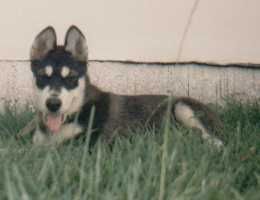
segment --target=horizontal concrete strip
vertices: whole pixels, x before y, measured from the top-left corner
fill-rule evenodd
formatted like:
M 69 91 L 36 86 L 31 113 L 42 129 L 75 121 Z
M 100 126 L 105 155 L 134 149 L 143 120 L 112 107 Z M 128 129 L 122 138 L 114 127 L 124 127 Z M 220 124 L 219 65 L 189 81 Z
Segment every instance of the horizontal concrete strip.
M 198 99 L 204 102 L 218 102 L 227 96 L 234 95 L 243 98 L 249 98 L 254 99 L 260 97 L 260 70 L 252 68 L 226 67 L 221 67 L 193 64 L 172 65 L 172 64 L 165 65 L 155 64 L 139 64 L 116 62 L 108 62 L 90 61 L 88 70 L 92 83 L 98 86 L 105 91 L 109 91 L 120 94 L 128 94 L 132 95 L 141 94 L 172 94 L 178 96 L 190 96 Z M 0 64 L 0 84 L 1 88 L 0 93 L 0 107 L 3 109 L 4 102 L 13 102 L 21 104 L 29 103 L 33 103 L 33 96 L 32 75 L 30 69 L 29 62 L 25 61 L 2 61 Z

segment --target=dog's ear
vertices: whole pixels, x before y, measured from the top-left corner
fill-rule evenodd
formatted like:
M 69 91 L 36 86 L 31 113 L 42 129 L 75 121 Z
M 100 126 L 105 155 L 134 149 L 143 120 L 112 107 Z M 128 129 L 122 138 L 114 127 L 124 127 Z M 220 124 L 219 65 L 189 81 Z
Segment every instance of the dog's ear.
M 66 51 L 70 52 L 76 60 L 84 62 L 86 62 L 88 58 L 88 52 L 87 47 L 86 40 L 84 36 L 80 30 L 75 26 L 73 24 L 68 30 L 65 37 L 65 42 L 64 46 Z
M 49 51 L 54 49 L 55 47 L 56 49 L 57 43 L 56 34 L 54 28 L 50 26 L 48 26 L 48 27 L 41 31 L 36 37 L 32 45 L 31 50 L 31 55 L 30 53 L 31 60 L 38 60 L 44 58 Z

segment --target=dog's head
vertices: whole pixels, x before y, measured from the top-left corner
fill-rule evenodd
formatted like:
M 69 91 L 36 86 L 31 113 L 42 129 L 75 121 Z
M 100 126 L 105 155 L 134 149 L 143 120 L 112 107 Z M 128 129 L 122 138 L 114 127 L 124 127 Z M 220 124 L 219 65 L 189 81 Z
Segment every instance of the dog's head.
M 87 63 L 87 49 L 86 40 L 84 36 L 78 28 L 72 25 L 67 31 L 65 39 L 64 46 L 57 46 L 57 42 L 55 30 L 51 27 L 47 27 L 36 36 L 31 49 L 31 69 L 33 73 L 35 89 L 35 98 L 36 108 L 40 113 L 48 129 L 54 133 L 59 131 L 61 126 L 66 119 L 67 116 L 78 111 L 83 104 L 84 98 L 85 85 L 88 80 L 86 73 Z

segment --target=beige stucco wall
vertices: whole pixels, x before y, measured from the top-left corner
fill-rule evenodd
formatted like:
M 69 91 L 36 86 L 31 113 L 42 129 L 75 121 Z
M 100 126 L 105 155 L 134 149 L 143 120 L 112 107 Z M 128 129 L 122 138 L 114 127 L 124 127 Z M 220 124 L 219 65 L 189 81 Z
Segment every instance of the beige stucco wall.
M 60 42 L 62 42 L 65 32 L 69 25 L 74 24 L 78 25 L 87 36 L 90 52 L 90 59 L 134 60 L 139 61 L 175 61 L 181 38 L 191 10 L 195 0 L 130 0 L 126 1 L 118 0 L 111 1 L 103 0 L 79 0 L 75 1 L 55 0 L 48 0 L 40 1 L 30 0 L 24 1 L 10 0 L 1 2 L 0 11 L 0 23 L 1 27 L 0 38 L 0 59 L 28 59 L 28 54 L 31 43 L 35 35 L 43 28 L 48 25 L 53 25 L 57 30 Z M 260 63 L 260 23 L 259 25 L 260 14 L 259 10 L 260 6 L 260 0 L 200 0 L 186 39 L 181 60 L 188 61 L 193 60 L 223 63 L 235 62 L 238 63 Z
M 0 111 L 3 104 L 3 99 L 24 103 L 33 99 L 30 68 L 27 61 L 31 44 L 36 34 L 42 29 L 48 25 L 54 26 L 57 32 L 60 45 L 67 29 L 71 24 L 77 25 L 87 37 L 89 49 L 89 59 L 94 60 L 128 60 L 150 62 L 175 62 L 177 56 L 183 33 L 195 0 L 130 0 L 126 1 L 118 0 L 111 1 L 103 0 L 97 0 L 93 1 L 87 0 L 67 1 L 63 0 L 48 0 L 40 1 L 30 0 L 24 1 L 11 0 L 1 2 L 0 11 L 0 89 Z M 204 66 L 187 65 L 174 67 L 170 65 L 163 66 L 157 65 L 135 65 L 105 62 L 90 62 L 89 73 L 93 82 L 105 90 L 123 94 L 162 94 L 189 95 L 205 102 L 210 102 L 220 101 L 223 96 L 238 94 L 244 97 L 260 98 L 260 69 L 222 68 L 215 68 Z M 259 0 L 200 0 L 195 12 L 184 42 L 180 61 L 195 61 L 221 63 L 260 63 L 260 23 Z

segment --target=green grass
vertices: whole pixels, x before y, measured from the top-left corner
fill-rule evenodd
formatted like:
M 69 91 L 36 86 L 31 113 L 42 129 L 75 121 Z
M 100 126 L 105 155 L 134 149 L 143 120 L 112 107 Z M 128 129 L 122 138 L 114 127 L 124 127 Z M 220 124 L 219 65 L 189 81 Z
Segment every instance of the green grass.
M 260 200 L 260 107 L 257 103 L 249 104 L 242 104 L 232 101 L 228 101 L 226 107 L 217 110 L 225 124 L 223 131 L 223 137 L 226 145 L 223 151 L 218 151 L 213 147 L 201 141 L 197 134 L 183 128 L 179 129 L 173 128 L 162 130 L 160 135 L 148 130 L 135 130 L 137 134 L 130 139 L 120 138 L 116 141 L 112 152 L 106 144 L 98 143 L 93 150 L 92 154 L 88 153 L 85 143 L 71 142 L 58 148 L 45 148 L 33 147 L 30 142 L 30 136 L 18 141 L 14 139 L 15 133 L 29 121 L 33 115 L 30 111 L 17 114 L 14 108 L 0 116 L 0 199 L 44 199 L 93 199 L 118 200 L 131 199 L 136 200 L 169 199 L 186 200 L 231 199 Z

